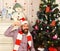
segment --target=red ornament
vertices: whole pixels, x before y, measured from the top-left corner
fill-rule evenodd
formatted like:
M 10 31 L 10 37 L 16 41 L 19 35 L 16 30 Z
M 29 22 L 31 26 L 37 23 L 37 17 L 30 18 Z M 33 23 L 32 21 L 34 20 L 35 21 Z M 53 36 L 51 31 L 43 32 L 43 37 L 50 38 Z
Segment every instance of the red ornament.
M 50 7 L 48 5 L 46 8 L 46 13 L 50 12 Z
M 50 47 L 49 50 L 50 51 L 56 51 L 58 50 L 54 47 Z
M 24 17 L 19 20 L 25 21 L 26 19 Z
M 57 21 L 53 20 L 50 25 L 52 26 L 56 26 L 56 22 Z

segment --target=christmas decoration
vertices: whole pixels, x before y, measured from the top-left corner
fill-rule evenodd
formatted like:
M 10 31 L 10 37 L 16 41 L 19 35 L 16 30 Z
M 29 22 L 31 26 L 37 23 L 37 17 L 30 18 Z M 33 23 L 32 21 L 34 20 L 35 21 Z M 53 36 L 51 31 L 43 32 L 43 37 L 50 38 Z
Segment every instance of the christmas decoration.
M 55 49 L 55 51 L 57 50 L 54 48 L 49 48 L 47 47 L 51 47 L 52 43 L 56 46 L 55 47 L 60 45 L 58 45 L 60 42 L 60 12 L 58 8 L 57 9 L 58 5 L 59 4 L 55 4 L 55 0 L 41 0 L 42 2 L 39 7 L 39 11 L 37 13 L 38 21 L 36 21 L 35 25 L 33 27 L 33 31 L 31 32 L 34 39 L 33 38 L 34 42 L 34 45 L 37 51 L 37 47 L 39 50 L 40 48 L 38 48 L 38 47 L 43 44 L 44 46 L 44 48 L 48 48 L 50 51 L 50 49 Z M 52 51 L 53 51 L 54 50 L 52 50 Z
M 14 10 L 13 11 L 12 7 L 8 7 L 7 10 L 7 18 L 11 19 L 12 18 L 12 14 Z
M 53 36 L 53 39 L 57 39 L 58 38 L 57 34 Z
M 50 25 L 52 26 L 56 26 L 56 21 L 54 19 Z
M 15 5 L 13 7 L 14 10 L 19 7 L 19 8 L 23 8 L 22 7 L 19 3 L 15 3 Z
M 2 15 L 3 19 L 6 19 L 7 15 L 7 10 L 8 9 L 4 8 L 2 10 Z
M 51 10 L 49 4 L 46 8 L 46 13 L 50 12 Z
M 38 30 L 38 26 L 36 24 L 35 29 L 36 30 Z
M 57 51 L 57 49 L 53 47 L 51 47 L 50 46 L 49 51 Z
M 14 7 L 13 5 L 13 10 L 15 10 L 15 11 L 12 16 L 13 20 L 15 21 L 19 21 L 21 19 L 19 18 L 25 17 L 25 14 L 23 13 L 23 9 L 21 5 L 19 3 L 15 3 Z
M 53 43 L 49 48 L 49 51 L 57 51 L 56 46 L 55 48 Z

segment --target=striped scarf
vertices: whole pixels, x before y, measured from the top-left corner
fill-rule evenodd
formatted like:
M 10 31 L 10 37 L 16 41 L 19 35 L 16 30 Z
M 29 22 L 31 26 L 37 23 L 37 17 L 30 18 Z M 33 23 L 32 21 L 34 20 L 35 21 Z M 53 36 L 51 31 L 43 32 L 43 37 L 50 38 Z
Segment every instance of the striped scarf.
M 13 50 L 14 51 L 18 51 L 18 49 L 21 43 L 23 31 L 22 33 L 21 29 L 18 33 L 15 44 Z M 28 44 L 28 48 L 29 50 L 31 46 L 31 42 L 32 38 L 30 33 L 29 31 L 27 35 L 26 37 L 27 37 Z

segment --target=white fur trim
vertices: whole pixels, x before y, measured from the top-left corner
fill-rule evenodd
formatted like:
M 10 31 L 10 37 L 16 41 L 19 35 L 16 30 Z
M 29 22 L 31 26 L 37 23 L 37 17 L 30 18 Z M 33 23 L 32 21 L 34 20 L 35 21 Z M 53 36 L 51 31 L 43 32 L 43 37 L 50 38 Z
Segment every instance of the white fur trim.
M 22 35 L 19 33 L 18 32 L 17 39 L 22 40 Z
M 28 21 L 21 21 L 21 25 L 25 24 L 26 22 L 28 25 Z
M 18 50 L 19 46 L 20 45 L 15 45 L 14 48 L 14 50 Z

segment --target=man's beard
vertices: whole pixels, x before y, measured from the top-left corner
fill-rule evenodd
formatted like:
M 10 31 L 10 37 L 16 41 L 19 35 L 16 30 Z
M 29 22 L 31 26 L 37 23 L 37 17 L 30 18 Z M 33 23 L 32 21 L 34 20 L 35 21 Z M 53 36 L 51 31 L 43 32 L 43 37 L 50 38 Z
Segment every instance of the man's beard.
M 22 32 L 25 34 L 28 34 L 28 29 L 24 29 L 24 31 L 22 28 Z

